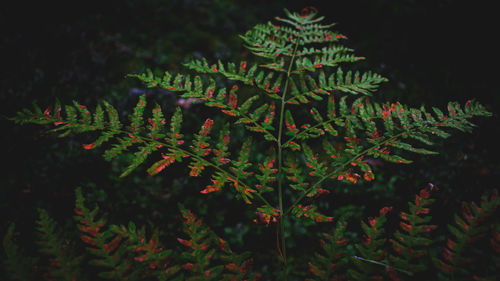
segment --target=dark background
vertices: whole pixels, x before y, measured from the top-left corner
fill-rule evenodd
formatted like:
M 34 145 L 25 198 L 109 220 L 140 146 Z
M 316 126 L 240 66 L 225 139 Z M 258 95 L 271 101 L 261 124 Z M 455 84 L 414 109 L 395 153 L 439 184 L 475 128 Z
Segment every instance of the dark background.
M 497 179 L 500 175 L 498 160 L 498 112 L 499 104 L 496 38 L 498 34 L 493 7 L 481 2 L 444 0 L 428 1 L 393 0 L 347 1 L 152 1 L 103 1 L 99 3 L 68 1 L 55 4 L 25 2 L 0 6 L 0 99 L 1 115 L 9 117 L 35 100 L 43 107 L 53 102 L 56 96 L 65 104 L 75 100 L 83 104 L 94 104 L 101 99 L 108 100 L 126 114 L 137 100 L 137 92 L 146 91 L 138 81 L 124 78 L 127 73 L 139 73 L 146 69 L 182 71 L 181 63 L 188 57 L 203 55 L 209 60 L 239 60 L 246 55 L 237 36 L 256 24 L 265 22 L 283 14 L 283 8 L 299 12 L 303 7 L 313 6 L 330 22 L 339 23 L 335 28 L 349 37 L 346 43 L 367 59 L 360 67 L 375 70 L 390 79 L 376 95 L 378 101 L 398 101 L 414 106 L 423 104 L 444 107 L 449 100 L 463 103 L 472 98 L 480 101 L 493 113 L 493 117 L 475 120 L 479 127 L 471 134 L 459 133 L 443 142 L 438 156 L 417 158 L 411 166 L 387 165 L 381 168 L 375 184 L 346 191 L 339 187 L 328 199 L 332 204 L 323 207 L 332 213 L 337 205 L 364 205 L 363 218 L 384 205 L 404 206 L 417 190 L 431 182 L 440 188 L 437 196 L 441 203 L 436 208 L 443 211 L 435 215 L 445 221 L 456 210 L 460 201 L 478 199 L 483 191 L 498 187 Z M 140 224 L 159 223 L 167 235 L 176 231 L 178 220 L 176 201 L 184 202 L 207 220 L 221 235 L 225 235 L 239 248 L 273 249 L 271 237 L 269 243 L 252 243 L 253 239 L 259 242 L 259 235 L 273 235 L 273 229 L 254 231 L 249 223 L 252 211 L 240 201 L 234 202 L 231 196 L 213 195 L 213 203 L 200 195 L 197 187 L 207 183 L 202 179 L 188 180 L 174 176 L 186 172 L 185 168 L 176 166 L 170 171 L 152 179 L 141 168 L 126 179 L 118 179 L 124 158 L 110 163 L 103 161 L 99 151 L 82 151 L 81 144 L 86 137 L 75 136 L 62 140 L 47 134 L 37 126 L 17 126 L 2 117 L 1 122 L 2 169 L 0 209 L 2 230 L 11 222 L 15 222 L 21 239 L 30 240 L 37 208 L 47 208 L 62 225 L 68 224 L 73 206 L 73 191 L 81 185 L 88 194 L 90 203 L 100 203 L 118 224 L 133 220 Z M 156 95 L 169 113 L 174 108 L 175 98 L 149 89 L 149 94 Z M 187 112 L 186 126 L 200 126 L 200 108 L 193 108 Z M 292 248 L 308 235 L 298 225 L 296 239 L 290 239 Z M 225 209 L 218 208 L 223 201 Z

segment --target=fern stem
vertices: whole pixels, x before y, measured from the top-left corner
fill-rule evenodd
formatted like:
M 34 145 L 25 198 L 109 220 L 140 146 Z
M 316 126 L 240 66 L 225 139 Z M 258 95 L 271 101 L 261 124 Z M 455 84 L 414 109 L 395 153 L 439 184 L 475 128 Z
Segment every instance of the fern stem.
M 298 39 L 295 44 L 294 50 L 288 67 L 287 75 L 282 96 L 281 97 L 281 104 L 279 126 L 278 137 L 277 141 L 278 147 L 278 199 L 279 207 L 281 214 L 279 219 L 280 229 L 281 248 L 281 252 L 283 257 L 283 264 L 284 268 L 283 272 L 284 280 L 286 281 L 287 277 L 287 261 L 286 252 L 285 231 L 283 198 L 283 147 L 282 140 L 283 130 L 284 116 L 286 101 L 286 94 L 293 64 L 295 58 L 299 43 Z
M 295 206 L 301 202 L 306 196 L 320 184 L 325 180 L 329 178 L 343 168 L 348 165 L 355 160 L 367 153 L 374 148 L 384 144 L 388 142 L 390 142 L 407 133 L 408 132 L 402 132 L 389 138 L 385 140 L 384 141 L 364 150 L 353 157 L 339 166 L 334 170 L 321 178 L 313 185 L 304 192 L 286 211 L 283 215 L 285 216 L 289 214 Z

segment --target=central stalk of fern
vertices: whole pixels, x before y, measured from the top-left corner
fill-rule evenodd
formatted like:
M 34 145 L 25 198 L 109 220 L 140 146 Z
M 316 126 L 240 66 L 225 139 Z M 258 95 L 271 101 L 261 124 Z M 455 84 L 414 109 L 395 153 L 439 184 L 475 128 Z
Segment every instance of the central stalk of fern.
M 280 214 L 280 229 L 281 249 L 283 257 L 282 256 L 285 269 L 285 280 L 286 278 L 286 271 L 287 263 L 286 252 L 285 229 L 285 223 L 284 219 L 285 215 L 283 201 L 283 176 L 284 178 L 283 169 L 283 145 L 282 140 L 286 101 L 286 94 L 288 89 L 289 81 L 291 74 L 292 69 L 298 46 L 299 46 L 298 41 L 295 44 L 294 49 L 289 64 L 286 76 L 285 84 L 281 98 L 281 106 L 279 119 L 279 123 L 278 140 L 277 139 L 278 147 L 278 194 Z

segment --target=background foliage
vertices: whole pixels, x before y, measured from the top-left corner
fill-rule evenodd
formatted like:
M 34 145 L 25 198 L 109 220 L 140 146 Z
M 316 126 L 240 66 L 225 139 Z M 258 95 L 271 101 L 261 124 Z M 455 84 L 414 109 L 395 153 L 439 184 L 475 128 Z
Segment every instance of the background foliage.
M 377 93 L 381 100 L 400 101 L 416 107 L 423 103 L 443 106 L 449 100 L 465 101 L 473 97 L 482 102 L 494 114 L 493 118 L 478 120 L 479 128 L 471 135 L 460 135 L 445 141 L 439 156 L 422 157 L 408 167 L 384 164 L 373 184 L 351 188 L 340 185 L 324 201 L 329 205 L 321 207 L 332 211 L 340 205 L 354 212 L 353 216 L 356 221 L 386 205 L 405 207 L 409 198 L 430 181 L 440 188 L 434 208 L 434 224 L 448 220 L 458 209 L 462 200 L 478 199 L 483 191 L 498 186 L 495 182 L 500 173 L 496 141 L 499 103 L 493 71 L 488 71 L 494 63 L 493 26 L 488 12 L 493 10 L 478 3 L 471 7 L 453 0 L 425 1 L 332 1 L 328 6 L 321 1 L 149 1 L 112 1 L 96 6 L 87 3 L 29 6 L 11 4 L 0 9 L 2 33 L 0 44 L 3 67 L 0 83 L 1 115 L 10 116 L 35 99 L 41 104 L 51 103 L 57 95 L 64 104 L 74 99 L 85 104 L 95 104 L 97 99 L 104 99 L 115 105 L 122 113 L 131 109 L 138 96 L 146 91 L 158 96 L 161 107 L 174 109 L 174 104 L 180 102 L 173 95 L 157 90 L 147 90 L 137 81 L 124 78 L 124 74 L 142 72 L 147 67 L 177 71 L 186 58 L 196 58 L 202 55 L 212 61 L 219 59 L 238 61 L 246 55 L 237 36 L 255 24 L 266 21 L 282 13 L 282 9 L 299 10 L 306 6 L 315 6 L 328 22 L 339 22 L 338 29 L 352 39 L 347 41 L 358 54 L 368 58 L 363 64 L 390 79 Z M 97 203 L 109 213 L 113 222 L 125 224 L 132 218 L 138 223 L 162 225 L 162 232 L 171 237 L 179 228 L 179 214 L 176 202 L 181 201 L 200 216 L 238 250 L 251 250 L 264 255 L 253 258 L 263 263 L 274 262 L 268 253 L 275 250 L 274 228 L 256 228 L 248 222 L 253 213 L 241 214 L 241 203 L 219 195 L 216 200 L 208 200 L 194 188 L 207 179 L 173 178 L 177 174 L 188 175 L 186 171 L 172 170 L 164 177 L 146 177 L 145 171 L 140 169 L 125 179 L 117 179 L 121 172 L 120 160 L 109 163 L 102 160 L 98 152 L 83 151 L 80 144 L 86 141 L 76 136 L 68 142 L 55 142 L 35 127 L 20 128 L 2 119 L 2 128 L 1 140 L 4 153 L 3 162 L 9 164 L 2 171 L 0 208 L 2 229 L 6 229 L 9 222 L 16 222 L 16 239 L 21 242 L 32 241 L 34 223 L 38 208 L 45 208 L 62 225 L 67 225 L 69 230 L 75 187 L 82 186 L 90 195 L 86 201 Z M 297 225 L 293 228 L 294 240 L 289 240 L 290 256 L 294 256 L 294 245 L 317 247 L 315 229 Z M 205 108 L 193 106 L 185 114 L 184 127 L 189 130 L 210 114 Z

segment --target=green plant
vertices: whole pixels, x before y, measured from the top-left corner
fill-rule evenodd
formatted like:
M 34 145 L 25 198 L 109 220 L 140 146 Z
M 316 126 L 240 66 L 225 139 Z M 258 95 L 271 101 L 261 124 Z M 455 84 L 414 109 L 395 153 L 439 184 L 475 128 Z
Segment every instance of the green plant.
M 495 280 L 499 278 L 498 269 L 498 255 L 500 252 L 499 244 L 500 236 L 498 219 L 493 224 L 487 219 L 490 217 L 498 217 L 497 208 L 500 203 L 500 199 L 496 190 L 490 194 L 484 194 L 481 198 L 481 203 L 478 205 L 473 202 L 469 203 L 464 202 L 462 205 L 462 216 L 455 214 L 453 225 L 448 225 L 449 232 L 453 238 L 449 237 L 443 250 L 441 259 L 435 258 L 434 262 L 440 270 L 439 280 Z M 481 259 L 478 255 L 489 253 L 493 260 L 479 262 Z
M 197 103 L 220 110 L 224 115 L 206 119 L 198 132 L 188 136 L 181 131 L 182 109 L 177 107 L 167 124 L 162 108 L 158 105 L 149 106 L 148 96 L 141 96 L 126 126 L 121 122 L 118 111 L 108 102 L 99 103 L 93 113 L 80 103 L 63 106 L 58 102 L 44 110 L 35 105 L 33 110 L 24 109 L 13 120 L 19 123 L 31 123 L 55 126 L 51 131 L 63 137 L 73 133 L 97 134 L 95 141 L 82 145 L 85 150 L 107 145 L 103 158 L 110 160 L 127 151 L 135 149 L 134 156 L 121 175 L 125 176 L 150 159 L 155 159 L 146 172 L 155 176 L 176 162 L 187 162 L 192 178 L 205 173 L 211 174 L 210 184 L 197 190 L 204 194 L 219 192 L 228 186 L 256 212 L 256 222 L 278 225 L 278 255 L 282 264 L 280 279 L 287 280 L 289 269 L 285 232 L 287 228 L 286 219 L 308 219 L 315 223 L 332 221 L 333 217 L 322 213 L 316 202 L 321 195 L 327 193 L 330 180 L 336 180 L 348 184 L 373 180 L 375 176 L 369 160 L 377 158 L 396 163 L 411 163 L 404 153 L 437 154 L 431 150 L 435 138 L 445 138 L 450 135 L 447 129 L 469 131 L 474 125 L 468 120 L 473 117 L 490 115 L 483 106 L 474 101 L 467 101 L 462 108 L 457 102 L 449 102 L 446 114 L 434 106 L 431 113 L 424 107 L 414 108 L 398 103 L 381 103 L 373 101 L 372 94 L 386 78 L 370 71 L 361 73 L 343 65 L 365 59 L 354 55 L 353 50 L 339 44 L 346 36 L 330 29 L 333 25 L 324 25 L 314 12 L 299 14 L 286 11 L 287 18 L 276 18 L 277 23 L 260 24 L 241 36 L 247 48 L 256 58 L 251 62 L 209 64 L 205 59 L 189 61 L 185 66 L 198 74 L 192 76 L 167 72 L 159 76 L 151 73 L 128 75 L 142 81 L 149 87 L 159 87 L 168 91 L 181 93 L 180 97 L 195 99 Z M 96 218 L 97 209 L 92 211 L 84 208 L 82 194 L 77 191 L 77 210 L 80 230 L 87 233 L 81 239 L 91 246 L 90 251 L 98 257 L 93 263 L 110 268 L 99 275 L 104 279 L 140 278 L 145 269 L 129 263 L 131 259 L 147 259 L 133 255 L 138 251 L 146 251 L 149 264 L 162 264 L 172 253 L 156 245 L 159 239 L 153 235 L 148 246 L 144 244 L 144 230 L 137 231 L 132 223 L 128 228 L 114 226 L 101 233 L 105 221 Z M 207 245 L 218 240 L 201 227 L 182 206 L 181 211 L 191 226 L 184 230 L 192 240 L 178 240 L 190 250 L 182 254 L 187 262 L 181 268 L 190 272 L 185 276 L 191 280 L 217 278 L 241 278 L 248 273 L 245 258 L 237 258 L 237 263 L 211 266 Z M 387 264 L 383 247 L 386 243 L 383 226 L 388 209 L 382 209 L 379 217 L 362 224 L 366 239 L 355 247 L 361 257 L 354 260 L 358 268 L 347 271 L 356 280 L 377 276 L 381 264 Z M 396 268 L 407 274 L 414 261 L 408 253 L 390 258 Z M 163 273 L 150 273 L 162 280 L 178 273 L 179 267 L 174 265 L 171 270 L 162 267 Z M 416 233 L 403 227 L 413 242 L 403 245 L 406 250 L 422 246 L 420 238 L 411 238 Z M 330 258 L 337 257 L 335 247 L 325 248 Z M 256 157 L 257 149 L 267 146 L 263 158 Z M 236 134 L 243 135 L 246 140 L 239 144 L 233 140 Z M 42 233 L 51 233 L 50 223 L 46 220 Z M 396 248 L 400 246 L 396 241 L 405 235 L 398 233 L 392 242 Z M 311 262 L 311 267 L 320 275 L 320 267 Z M 411 220 L 420 214 L 413 207 Z M 327 279 L 333 274 L 328 270 L 322 278 Z M 326 258 L 318 256 L 318 262 L 324 264 Z M 205 245 L 205 238 L 213 241 Z M 145 115 L 146 110 L 151 110 L 151 115 Z M 181 273 L 174 278 L 185 278 Z M 211 134 L 217 128 L 218 136 Z M 342 220 L 337 228 L 342 229 Z
M 387 222 L 386 215 L 394 207 L 385 207 L 380 210 L 380 217 L 368 218 L 368 224 L 362 222 L 362 227 L 365 234 L 364 239 L 359 243 L 354 244 L 358 254 L 349 256 L 346 249 L 351 242 L 345 239 L 346 222 L 339 220 L 333 234 L 323 234 L 328 240 L 321 242 L 323 251 L 326 255 L 318 254 L 311 266 L 311 274 L 321 280 L 344 280 L 347 276 L 354 280 L 433 280 L 437 278 L 441 280 L 498 280 L 499 237 L 498 230 L 500 223 L 495 217 L 500 201 L 496 190 L 482 195 L 480 207 L 473 202 L 463 202 L 463 216 L 467 222 L 455 215 L 455 225 L 448 224 L 447 240 L 444 246 L 436 246 L 436 239 L 430 234 L 439 226 L 428 224 L 432 217 L 430 206 L 435 199 L 430 198 L 433 188 L 426 187 L 419 192 L 413 202 L 409 202 L 409 211 L 400 213 L 400 230 L 384 235 L 383 225 Z M 432 257 L 432 252 L 442 251 L 442 258 Z M 487 255 L 492 258 L 488 261 L 476 255 Z M 346 262 L 350 266 L 346 274 L 345 266 Z M 386 238 L 390 238 L 390 243 L 386 243 Z

